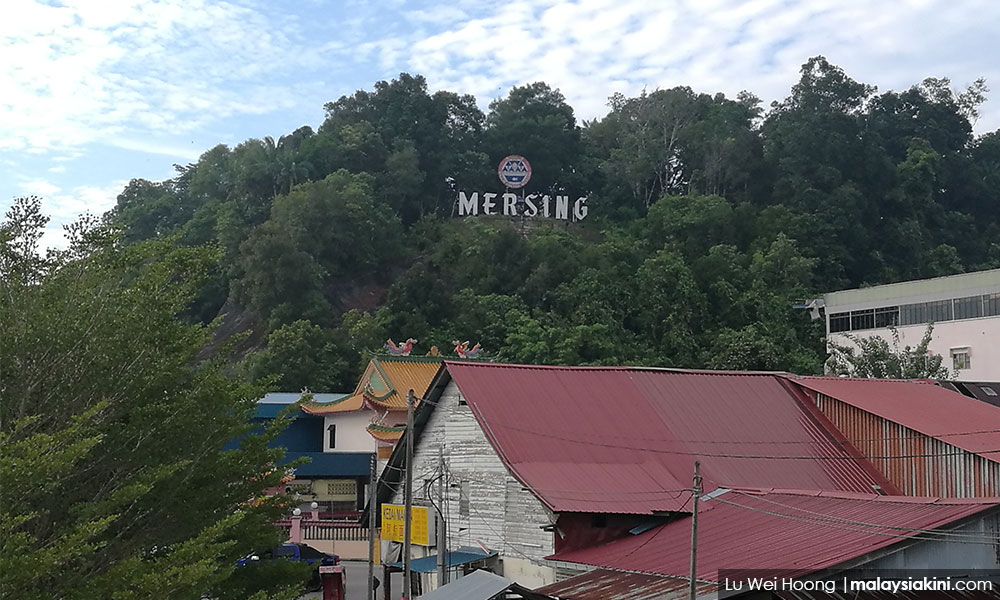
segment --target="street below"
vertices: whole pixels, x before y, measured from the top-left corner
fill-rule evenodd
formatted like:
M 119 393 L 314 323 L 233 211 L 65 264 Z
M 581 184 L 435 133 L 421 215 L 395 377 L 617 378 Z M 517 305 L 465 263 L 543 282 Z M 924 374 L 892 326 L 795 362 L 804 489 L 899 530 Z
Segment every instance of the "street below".
M 366 581 L 368 570 L 368 563 L 361 561 L 342 561 L 346 576 L 346 600 L 365 600 L 367 588 Z M 392 577 L 393 598 L 399 598 L 402 584 L 402 573 L 394 573 Z M 300 600 L 322 600 L 322 592 L 313 592 L 300 597 Z M 382 566 L 376 565 L 375 576 L 378 580 L 382 581 Z M 383 599 L 383 589 L 381 585 L 376 593 L 376 598 Z

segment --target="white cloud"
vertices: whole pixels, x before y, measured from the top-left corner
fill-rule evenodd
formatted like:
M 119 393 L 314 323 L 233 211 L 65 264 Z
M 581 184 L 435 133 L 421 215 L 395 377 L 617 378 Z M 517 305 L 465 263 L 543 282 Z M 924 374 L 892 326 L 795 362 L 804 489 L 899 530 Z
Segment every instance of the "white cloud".
M 605 115 L 610 94 L 687 85 L 700 92 L 735 94 L 746 88 L 769 102 L 787 96 L 805 59 L 822 53 L 856 79 L 883 89 L 904 89 L 928 76 L 950 77 L 959 88 L 982 76 L 1000 93 L 1000 48 L 995 41 L 1000 3 L 992 0 L 906 0 L 894 3 L 853 0 L 512 0 L 505 2 L 455 0 L 445 3 L 370 3 L 362 1 L 314 0 L 292 5 L 255 0 L 7 0 L 0 25 L 0 165 L 13 175 L 7 177 L 3 200 L 33 182 L 35 192 L 46 196 L 48 212 L 64 223 L 86 208 L 98 213 L 111 207 L 136 161 L 106 169 L 111 184 L 94 187 L 80 185 L 78 158 L 114 148 L 148 154 L 165 164 L 192 161 L 211 144 L 285 133 L 288 114 L 321 117 L 320 103 L 405 70 L 427 76 L 431 88 L 474 94 L 484 107 L 514 86 L 542 80 L 563 92 L 581 120 Z M 1000 100 L 985 104 L 977 133 L 1000 128 Z M 62 190 L 48 181 L 58 175 Z
M 36 195 L 42 198 L 42 213 L 51 218 L 52 225 L 60 225 L 72 222 L 81 215 L 88 212 L 99 216 L 116 205 L 118 196 L 127 184 L 127 180 L 118 180 L 103 186 L 81 185 L 65 191 L 59 186 L 44 180 L 22 180 L 17 186 L 22 195 Z M 55 231 L 61 231 L 57 228 L 51 228 Z
M 211 3 L 206 0 L 166 0 L 154 3 L 131 0 L 67 0 L 56 6 L 28 0 L 16 0 L 6 5 L 0 25 L 0 54 L 15 59 L 0 62 L 0 132 L 0 150 L 33 152 L 71 149 L 96 141 L 191 131 L 215 120 L 235 114 L 258 114 L 288 106 L 290 93 L 263 75 L 297 62 L 280 18 L 266 17 L 255 9 L 227 2 Z
M 812 55 L 823 54 L 857 80 L 878 85 L 880 89 L 904 89 L 928 76 L 950 76 L 959 88 L 982 75 L 1000 89 L 1000 46 L 995 44 L 996 23 L 1000 23 L 1000 3 L 982 1 L 910 0 L 905 8 L 893 3 L 874 3 L 861 0 L 733 0 L 650 2 L 643 0 L 582 0 L 553 3 L 507 2 L 481 6 L 473 18 L 459 18 L 434 35 L 413 40 L 408 59 L 410 68 L 426 75 L 433 86 L 476 94 L 484 106 L 499 88 L 541 80 L 561 89 L 582 119 L 604 115 L 606 98 L 616 91 L 634 95 L 638 90 L 688 85 L 697 91 L 735 93 L 746 88 L 768 101 L 785 97 L 797 79 L 799 66 Z M 984 131 L 1000 126 L 1000 110 L 987 105 L 977 130 Z

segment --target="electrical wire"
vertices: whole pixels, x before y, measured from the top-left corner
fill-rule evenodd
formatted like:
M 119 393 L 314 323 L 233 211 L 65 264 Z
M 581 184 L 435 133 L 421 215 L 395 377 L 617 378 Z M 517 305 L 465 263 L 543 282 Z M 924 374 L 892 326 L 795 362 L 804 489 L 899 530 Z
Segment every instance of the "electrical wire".
M 565 489 L 559 488 L 546 488 L 530 486 L 526 486 L 516 479 L 512 478 L 519 486 L 533 492 L 547 492 L 598 495 L 647 495 L 672 494 L 672 499 L 678 498 L 684 493 L 690 492 L 690 488 L 665 489 L 655 490 L 632 490 L 628 491 L 598 490 Z M 478 479 L 472 476 L 464 475 L 465 479 L 488 485 L 496 485 L 498 482 L 482 479 Z
M 643 548 L 657 538 L 657 536 L 654 532 L 654 534 L 650 535 L 648 539 L 644 541 L 635 548 L 626 554 L 622 557 L 623 559 L 628 557 L 637 552 Z M 683 510 L 695 495 L 692 493 L 681 507 L 678 512 L 682 512 Z M 693 492 L 693 488 L 685 490 L 689 492 Z
M 717 497 L 706 499 L 746 510 L 801 522 L 813 523 L 831 528 L 896 538 L 941 541 L 979 545 L 996 543 L 995 538 L 986 538 L 972 534 L 926 529 L 900 527 L 852 520 L 798 508 L 769 499 L 737 491 L 740 495 L 759 499 L 789 509 L 809 514 L 816 518 L 794 515 L 747 506 Z M 549 431 L 535 431 L 510 424 L 490 422 L 491 426 L 495 425 L 533 434 L 542 435 L 571 442 L 595 446 L 628 449 L 659 453 L 726 458 L 793 459 L 813 460 L 834 459 L 857 460 L 853 457 L 782 456 L 703 453 L 675 451 L 609 444 L 555 436 Z M 540 493 L 545 491 L 584 494 L 632 494 L 636 495 L 674 493 L 673 500 L 691 489 L 669 490 L 653 490 L 622 492 L 575 490 L 551 488 L 528 488 L 531 492 Z M 962 451 L 956 452 L 900 455 L 884 457 L 865 456 L 870 459 L 948 456 L 966 454 Z M 470 508 L 487 527 L 507 547 L 504 539 L 472 504 L 470 499 Z M 471 411 L 467 412 L 441 405 L 438 401 L 424 401 L 457 415 L 475 418 Z M 959 436 L 988 433 L 994 433 L 1000 430 L 981 430 L 977 431 L 948 433 L 933 437 Z M 915 535 L 902 535 L 864 529 L 858 527 L 910 532 Z M 467 480 L 495 486 L 498 482 L 466 477 L 458 481 Z M 912 439 L 895 437 L 891 438 L 874 438 L 866 441 L 887 441 Z M 513 551 L 530 560 L 528 556 L 516 548 L 510 547 Z M 690 495 L 677 512 L 682 512 L 690 500 Z M 996 453 L 1000 450 L 990 450 L 984 454 Z M 447 477 L 450 482 L 453 474 L 449 471 Z M 836 444 L 832 442 L 814 442 L 835 445 Z M 606 502 L 620 502 L 617 498 Z M 858 442 L 863 440 L 847 440 L 847 442 Z M 930 535 L 935 537 L 924 537 L 919 534 Z M 784 443 L 800 443 L 793 440 Z M 459 499 L 463 495 L 459 487 Z M 603 500 L 588 500 L 595 503 Z M 393 467 L 389 467 L 402 471 L 406 470 Z
M 944 531 L 936 529 L 913 528 L 887 525 L 854 520 L 809 510 L 787 504 L 759 495 L 751 494 L 738 490 L 730 490 L 730 492 L 792 510 L 815 516 L 824 521 L 835 522 L 850 525 L 919 533 L 924 533 L 963 539 L 990 540 L 999 541 L 1000 536 L 986 537 L 972 533 L 967 533 L 951 531 Z M 873 502 L 879 501 L 872 498 Z
M 475 507 L 470 498 L 469 499 L 469 505 L 471 512 L 475 514 L 497 538 L 500 542 L 502 549 L 511 549 L 513 552 L 530 561 L 534 561 L 534 559 L 518 549 L 510 545 L 506 541 L 506 537 L 496 532 L 488 520 L 484 517 L 479 512 Z M 459 488 L 460 499 L 462 494 L 460 485 Z
M 809 523 L 828 528 L 900 539 L 932 541 L 945 541 L 949 543 L 976 545 L 995 545 L 997 541 L 977 541 L 946 539 L 940 537 L 928 537 L 919 534 L 911 535 L 899 534 L 854 527 L 832 523 L 827 520 L 815 519 L 752 507 L 725 500 L 718 496 L 706 499 L 706 501 L 715 502 L 758 513 L 799 522 Z M 930 530 L 937 536 L 941 532 Z M 889 526 L 875 526 L 884 529 Z
M 556 435 L 549 431 L 536 431 L 513 425 L 490 421 L 489 427 L 499 427 L 582 445 L 607 448 L 624 449 L 649 453 L 697 457 L 738 459 L 801 460 L 816 461 L 820 460 L 841 461 L 856 461 L 860 459 L 877 460 L 891 460 L 905 458 L 930 458 L 954 456 L 1000 454 L 1000 448 L 982 451 L 975 453 L 963 450 L 951 452 L 887 455 L 866 455 L 859 452 L 859 456 L 812 456 L 718 453 L 684 451 L 659 448 L 650 448 L 618 444 L 610 444 L 570 437 Z M 667 442 L 672 440 L 661 440 Z
M 688 444 L 726 444 L 749 445 L 797 445 L 840 446 L 876 442 L 912 441 L 920 436 L 930 437 L 934 439 L 1000 433 L 1000 429 L 985 429 L 970 431 L 947 432 L 931 436 L 914 431 L 914 436 L 898 436 L 837 440 L 833 439 L 823 440 L 690 440 L 671 438 L 651 438 L 593 432 L 588 432 L 588 435 L 614 439 L 625 439 L 641 441 L 666 442 Z M 521 432 L 559 438 L 548 431 L 543 431 L 526 429 L 516 424 L 506 423 L 490 419 L 488 425 L 516 430 Z M 458 416 L 478 420 L 472 410 L 466 411 L 443 405 L 439 401 L 423 400 L 429 404 Z M 643 450 L 648 449 L 627 445 L 616 445 L 580 440 L 573 440 L 579 443 Z M 944 454 L 907 455 L 884 457 L 865 457 L 868 458 L 893 458 L 947 456 L 957 455 L 961 453 Z M 718 455 L 729 458 L 786 458 L 782 456 L 738 455 Z M 697 456 L 717 456 L 709 453 L 688 453 Z M 980 452 L 984 454 L 1000 453 L 1000 449 Z M 792 456 L 787 458 L 815 459 L 824 457 L 796 457 Z M 848 461 L 852 458 L 843 457 Z

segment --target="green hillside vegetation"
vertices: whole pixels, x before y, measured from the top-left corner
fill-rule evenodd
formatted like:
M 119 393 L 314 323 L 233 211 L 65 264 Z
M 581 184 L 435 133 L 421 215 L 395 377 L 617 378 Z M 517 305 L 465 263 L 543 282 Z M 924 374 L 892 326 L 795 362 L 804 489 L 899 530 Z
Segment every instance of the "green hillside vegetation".
M 130 242 L 169 237 L 184 246 L 216 245 L 221 259 L 189 308 L 188 319 L 207 323 L 221 315 L 220 338 L 250 332 L 242 343 L 240 368 L 254 377 L 275 373 L 281 389 L 342 390 L 352 388 L 367 352 L 380 349 L 385 339 L 417 338 L 420 355 L 433 345 L 450 354 L 452 339 L 479 341 L 490 356 L 503 361 L 562 364 L 627 364 L 730 369 L 779 369 L 816 374 L 824 358 L 822 326 L 792 304 L 823 291 L 1000 267 L 1000 131 L 974 137 L 972 127 L 987 90 L 982 80 L 957 93 L 947 79 L 928 79 L 904 91 L 879 92 L 818 57 L 809 60 L 787 98 L 766 110 L 752 93 L 708 95 L 683 87 L 610 98 L 605 117 L 580 123 L 560 92 L 541 82 L 514 88 L 483 113 L 472 96 L 429 90 L 423 77 L 405 74 L 325 105 L 326 118 L 316 131 L 307 126 L 281 137 L 213 147 L 167 182 L 130 181 L 110 216 Z M 580 223 L 537 220 L 527 234 L 507 217 L 458 219 L 453 212 L 457 191 L 499 191 L 495 165 L 507 154 L 523 154 L 533 165 L 531 192 L 588 195 L 589 217 Z

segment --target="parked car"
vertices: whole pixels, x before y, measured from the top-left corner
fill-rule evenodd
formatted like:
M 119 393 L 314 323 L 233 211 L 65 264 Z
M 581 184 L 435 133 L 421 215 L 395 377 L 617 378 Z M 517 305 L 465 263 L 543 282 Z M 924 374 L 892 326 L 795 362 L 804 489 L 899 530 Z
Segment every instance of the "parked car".
M 337 565 L 341 562 L 339 556 L 320 551 L 306 544 L 289 542 L 260 553 L 252 554 L 236 562 L 241 566 L 251 565 L 260 561 L 271 560 L 286 560 L 296 562 L 303 562 L 313 567 L 311 580 L 309 586 L 310 590 L 318 590 L 321 586 L 319 567 Z

